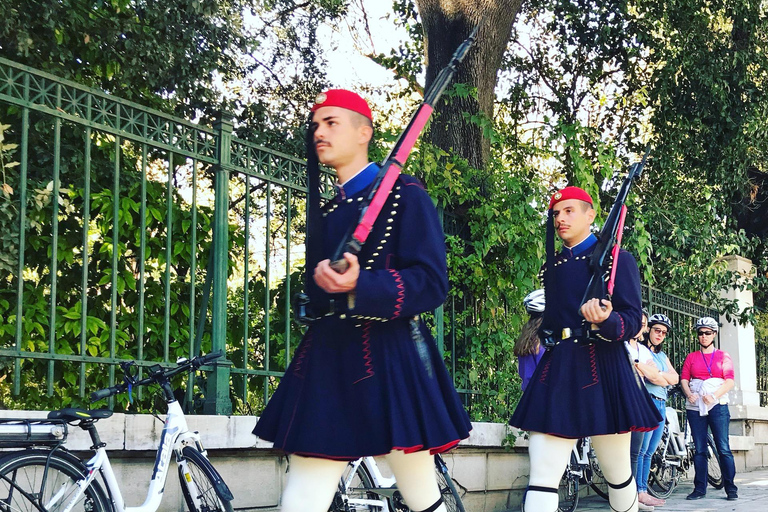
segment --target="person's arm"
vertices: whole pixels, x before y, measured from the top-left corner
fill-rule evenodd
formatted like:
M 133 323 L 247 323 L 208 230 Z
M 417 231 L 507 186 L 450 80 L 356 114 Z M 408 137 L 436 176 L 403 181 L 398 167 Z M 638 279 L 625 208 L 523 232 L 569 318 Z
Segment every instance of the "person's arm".
M 681 387 L 685 396 L 689 403 L 695 404 L 699 398 L 698 394 L 692 392 L 689 385 L 690 380 L 692 376 L 691 374 L 692 362 L 690 353 L 686 358 L 683 365 L 682 372 L 680 380 Z
M 704 402 L 708 405 L 714 404 L 719 401 L 719 399 L 727 393 L 734 387 L 735 383 L 733 379 L 726 379 L 722 385 L 713 393 L 709 395 L 705 395 L 703 398 Z
M 680 382 L 684 393 L 689 403 L 694 404 L 698 401 L 699 395 L 692 392 L 689 386 L 689 380 L 683 378 Z
M 444 235 L 432 200 L 420 184 L 410 178 L 402 177 L 400 189 L 393 191 L 394 203 L 400 203 L 397 212 L 393 223 L 387 223 L 391 228 L 392 237 L 397 239 L 396 243 L 387 241 L 381 245 L 381 256 L 387 255 L 387 269 L 367 270 L 365 261 L 360 261 L 360 273 L 354 293 L 354 299 L 348 311 L 353 317 L 385 319 L 405 318 L 434 309 L 444 303 L 448 290 L 448 281 Z M 379 221 L 390 220 L 382 217 Z
M 635 366 L 640 370 L 647 380 L 653 384 L 661 386 L 667 385 L 667 382 L 662 373 L 651 359 L 645 363 L 636 363 Z
M 663 377 L 667 384 L 659 384 L 662 385 L 676 385 L 680 380 L 679 374 L 675 370 L 668 357 L 667 356 L 666 366 L 668 370 L 661 372 L 661 376 Z
M 607 341 L 627 341 L 640 330 L 642 317 L 640 276 L 636 261 L 630 253 L 622 249 L 619 254 L 614 292 L 610 301 L 593 299 L 582 306 L 582 314 L 587 321 L 593 324 L 593 329 L 597 326 L 597 336 Z
M 712 394 L 704 397 L 705 403 L 709 405 L 715 403 L 733 388 L 735 384 L 734 378 L 735 378 L 733 363 L 728 353 L 723 351 L 722 354 L 722 359 L 719 366 L 724 383 Z

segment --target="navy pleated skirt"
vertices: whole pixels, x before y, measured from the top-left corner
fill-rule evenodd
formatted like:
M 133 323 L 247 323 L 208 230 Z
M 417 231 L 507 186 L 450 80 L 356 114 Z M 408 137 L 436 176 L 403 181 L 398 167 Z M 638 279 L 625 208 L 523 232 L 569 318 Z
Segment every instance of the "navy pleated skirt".
M 421 329 L 424 340 L 417 342 L 412 339 L 407 319 L 383 323 L 371 321 L 355 323 L 328 316 L 312 326 L 298 347 L 290 365 L 253 431 L 260 438 L 273 442 L 275 448 L 300 455 L 345 460 L 388 453 L 393 450 L 444 452 L 469 435 L 471 424 L 435 344 L 422 322 Z M 416 343 L 423 343 L 424 355 L 420 357 Z
M 630 362 L 622 342 L 609 342 L 600 340 L 590 343 L 572 338 L 561 341 L 543 356 L 510 420 L 510 424 L 521 429 L 569 438 L 652 430 L 658 426 L 661 418 L 649 395 Z

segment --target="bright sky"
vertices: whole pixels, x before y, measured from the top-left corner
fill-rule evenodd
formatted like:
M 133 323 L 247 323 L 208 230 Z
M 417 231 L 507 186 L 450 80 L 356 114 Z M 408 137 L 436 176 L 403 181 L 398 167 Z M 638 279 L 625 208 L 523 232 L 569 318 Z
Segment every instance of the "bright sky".
M 394 74 L 366 57 L 366 53 L 383 53 L 388 55 L 391 50 L 408 37 L 404 29 L 395 25 L 391 1 L 357 0 L 357 4 L 350 4 L 350 14 L 335 27 L 324 26 L 319 30 L 318 37 L 329 65 L 328 77 L 336 87 L 356 89 L 366 85 L 376 87 L 394 85 Z M 370 38 L 366 30 L 364 12 L 367 16 L 367 22 L 370 29 Z

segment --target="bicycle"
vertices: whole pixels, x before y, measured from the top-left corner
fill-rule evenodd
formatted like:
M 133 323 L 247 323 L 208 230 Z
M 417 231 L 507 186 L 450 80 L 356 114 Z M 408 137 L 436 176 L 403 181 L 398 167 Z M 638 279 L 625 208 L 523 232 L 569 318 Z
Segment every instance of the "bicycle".
M 383 475 L 373 457 L 364 457 L 349 463 L 342 476 L 333 503 L 328 512 L 359 512 L 363 511 L 378 512 L 410 512 L 410 508 L 405 503 L 402 496 L 396 486 L 396 481 L 394 477 L 387 477 Z M 449 512 L 465 512 L 461 497 L 449 473 L 446 465 L 441 455 L 437 454 L 434 457 L 438 485 L 446 507 Z
M 677 486 L 681 477 L 693 466 L 693 459 L 695 452 L 695 447 L 687 420 L 682 431 L 678 420 L 679 411 L 669 406 L 666 410 L 666 420 L 660 443 L 652 457 L 648 485 L 648 492 L 658 498 L 667 498 Z M 712 435 L 709 432 L 707 441 L 708 447 L 708 483 L 717 490 L 724 486 L 718 451 Z M 677 394 L 681 392 L 678 388 L 674 388 L 671 394 Z
M 109 418 L 114 413 L 107 409 L 89 410 L 70 408 L 50 412 L 47 419 L 5 419 L 0 422 L 0 444 L 4 447 L 24 448 L 19 451 L 11 452 L 0 459 L 0 512 L 156 512 L 162 499 L 171 456 L 175 454 L 183 497 L 190 512 L 232 512 L 232 493 L 208 459 L 198 432 L 189 431 L 182 409 L 174 397 L 170 379 L 180 373 L 194 371 L 220 357 L 221 353 L 176 361 L 178 366 L 166 370 L 159 365 L 150 366 L 148 378 L 136 380 L 134 360 L 120 363 L 125 378 L 122 384 L 93 392 L 90 396 L 92 402 L 146 385 L 158 383 L 168 407 L 146 499 L 140 507 L 126 507 L 105 448 L 106 444 L 101 441 L 95 425 L 98 420 Z M 88 431 L 92 442 L 93 457 L 85 463 L 62 446 L 66 440 L 68 424 Z
M 573 512 L 578 506 L 580 485 L 586 485 L 592 488 L 603 499 L 608 499 L 608 484 L 599 466 L 598 461 L 589 437 L 578 439 L 574 445 L 568 462 L 558 487 L 558 512 Z M 525 498 L 520 509 L 524 511 Z

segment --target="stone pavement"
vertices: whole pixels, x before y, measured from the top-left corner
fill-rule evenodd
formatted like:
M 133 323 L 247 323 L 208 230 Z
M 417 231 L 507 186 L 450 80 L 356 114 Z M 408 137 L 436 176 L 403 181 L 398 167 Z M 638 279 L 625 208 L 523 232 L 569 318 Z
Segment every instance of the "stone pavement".
M 724 490 L 716 490 L 710 487 L 707 491 L 707 496 L 701 500 L 689 501 L 684 498 L 693 490 L 692 480 L 682 480 L 664 506 L 656 507 L 656 511 L 663 512 L 675 512 L 679 511 L 696 512 L 768 512 L 768 468 L 756 471 L 736 474 L 736 484 L 739 489 L 739 499 L 735 501 L 726 501 Z M 611 511 L 607 501 L 595 495 L 580 499 L 576 512 L 582 512 Z

